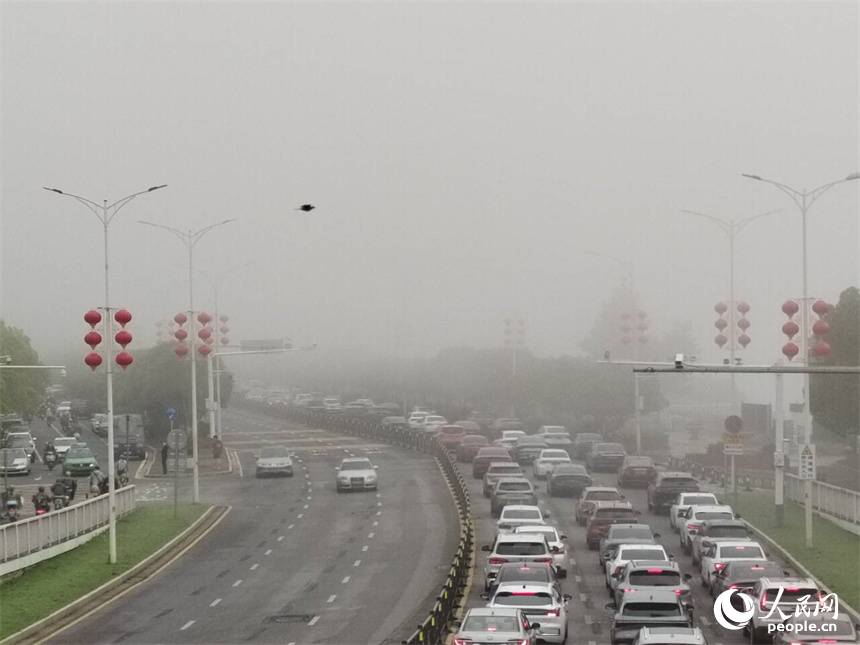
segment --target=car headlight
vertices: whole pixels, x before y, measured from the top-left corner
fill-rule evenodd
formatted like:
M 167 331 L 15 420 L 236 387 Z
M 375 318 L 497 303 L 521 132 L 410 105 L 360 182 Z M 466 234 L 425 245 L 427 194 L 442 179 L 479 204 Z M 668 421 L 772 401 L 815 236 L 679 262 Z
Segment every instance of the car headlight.
M 349 477 L 346 475 L 338 475 L 337 479 L 340 481 L 349 481 Z
M 372 473 L 368 475 L 367 475 L 365 479 L 370 482 L 375 481 L 377 477 L 376 474 Z

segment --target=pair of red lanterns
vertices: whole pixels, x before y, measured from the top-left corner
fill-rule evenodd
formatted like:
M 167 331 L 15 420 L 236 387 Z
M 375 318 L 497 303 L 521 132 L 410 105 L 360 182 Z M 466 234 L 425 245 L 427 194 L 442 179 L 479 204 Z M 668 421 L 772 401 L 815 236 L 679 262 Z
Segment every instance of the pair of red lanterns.
M 203 327 L 196 333 L 202 342 L 197 351 L 204 357 L 209 355 L 212 351 L 211 345 L 214 344 L 213 331 L 208 325 L 213 321 L 213 317 L 204 311 L 197 315 L 197 320 Z M 188 336 L 188 332 L 181 327 L 189 320 L 186 314 L 180 312 L 174 318 L 175 323 L 180 327 L 174 334 L 178 342 L 174 350 L 179 358 L 185 357 L 188 353 L 189 349 L 184 343 Z M 227 315 L 222 315 L 218 318 L 222 323 L 220 330 L 223 335 L 230 331 L 226 324 L 229 319 Z M 221 337 L 221 344 L 226 345 L 230 342 L 226 335 Z
M 831 327 L 825 319 L 832 306 L 823 300 L 818 300 L 812 304 L 812 311 L 820 318 L 812 326 L 812 333 L 817 339 L 811 350 L 813 355 L 817 358 L 824 358 L 830 354 L 830 345 L 824 341 L 823 337 L 829 334 Z M 790 340 L 782 348 L 782 352 L 790 361 L 800 353 L 800 349 L 797 344 L 793 342 L 792 338 L 801 331 L 800 326 L 791 319 L 800 311 L 800 306 L 795 300 L 789 300 L 782 304 L 782 311 L 790 318 L 782 327 L 782 331 Z
M 133 356 L 128 352 L 124 351 L 126 347 L 133 340 L 132 335 L 124 328 L 132 319 L 132 315 L 126 309 L 120 309 L 114 314 L 114 319 L 122 328 L 115 334 L 114 339 L 123 350 L 114 357 L 116 362 L 124 371 L 133 361 Z M 93 350 L 85 358 L 85 363 L 94 371 L 102 364 L 103 360 L 100 354 L 94 350 L 101 343 L 103 339 L 100 333 L 95 331 L 95 327 L 103 320 L 100 312 L 96 310 L 91 310 L 85 314 L 84 319 L 91 327 L 91 331 L 86 334 L 84 338 L 86 344 Z
M 646 312 L 639 310 L 635 315 L 639 320 L 638 324 L 633 321 L 633 315 L 624 312 L 620 316 L 622 323 L 620 330 L 622 333 L 622 343 L 628 345 L 633 341 L 631 334 L 639 333 L 638 339 L 639 343 L 644 344 L 648 342 L 648 338 L 645 333 L 650 326 L 650 322 L 646 320 L 647 316 Z
M 744 316 L 752 309 L 746 302 L 740 301 L 737 305 L 737 310 L 741 314 L 741 318 L 737 322 L 737 326 L 741 332 L 737 338 L 738 344 L 745 349 L 747 345 L 751 342 L 751 338 L 745 333 L 751 325 L 750 321 Z M 714 324 L 720 333 L 714 339 L 716 344 L 722 349 L 724 345 L 729 341 L 723 332 L 728 328 L 729 322 L 723 317 L 729 310 L 729 306 L 724 302 L 720 302 L 715 305 L 714 309 L 717 313 L 719 317 Z

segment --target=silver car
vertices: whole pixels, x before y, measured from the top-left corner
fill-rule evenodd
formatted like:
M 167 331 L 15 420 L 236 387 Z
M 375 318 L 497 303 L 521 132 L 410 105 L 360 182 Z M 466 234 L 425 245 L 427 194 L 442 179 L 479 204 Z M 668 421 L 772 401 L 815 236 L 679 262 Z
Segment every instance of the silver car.
M 541 626 L 538 622 L 530 623 L 521 609 L 510 607 L 487 608 L 482 607 L 468 610 L 462 621 L 456 621 L 455 626 L 458 630 L 454 637 L 454 643 L 482 643 L 489 642 L 505 644 L 514 642 L 520 645 L 536 645 L 536 630 Z
M 0 452 L 0 473 L 7 474 L 17 474 L 28 475 L 30 472 L 30 467 L 31 463 L 29 457 L 23 448 L 3 448 Z
M 256 457 L 256 476 L 259 477 L 266 475 L 277 475 L 293 477 L 293 466 L 292 455 L 288 449 L 281 446 L 268 446 L 263 448 Z
M 335 469 L 339 472 L 336 477 L 336 486 L 337 492 L 342 492 L 352 490 L 378 490 L 378 481 L 376 471 L 377 466 L 373 465 L 368 458 L 347 458 L 342 461 L 340 466 Z
M 484 497 L 490 498 L 498 480 L 503 477 L 524 477 L 525 474 L 522 468 L 516 462 L 508 461 L 506 462 L 491 462 L 488 467 L 483 480 L 483 491 Z
M 567 540 L 567 536 L 559 533 L 555 527 L 547 525 L 521 525 L 514 528 L 514 534 L 533 533 L 543 534 L 549 545 L 553 559 L 553 565 L 559 578 L 563 578 L 567 576 L 567 571 L 569 563 L 569 556 L 566 547 L 565 540 Z
M 567 594 L 560 596 L 555 586 L 550 584 L 523 583 L 507 583 L 499 585 L 488 606 L 489 608 L 514 607 L 521 609 L 528 619 L 540 625 L 537 629 L 537 637 L 544 642 L 553 643 L 566 643 L 568 635 L 566 609 L 571 596 Z

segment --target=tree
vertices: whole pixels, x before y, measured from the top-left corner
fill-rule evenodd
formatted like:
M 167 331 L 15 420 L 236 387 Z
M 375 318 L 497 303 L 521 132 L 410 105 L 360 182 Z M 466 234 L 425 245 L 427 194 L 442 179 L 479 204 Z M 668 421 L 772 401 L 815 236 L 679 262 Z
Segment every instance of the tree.
M 810 378 L 810 391 L 811 409 L 816 421 L 820 422 L 836 432 L 845 435 L 857 435 L 860 427 L 860 375 L 820 375 L 812 374 Z M 823 363 L 827 365 L 842 365 L 855 366 L 860 365 L 860 290 L 853 286 L 841 292 L 838 304 L 829 312 L 827 319 L 832 329 L 826 340 L 831 348 L 831 353 Z
M 30 370 L 0 369 L 0 409 L 3 413 L 14 412 L 29 416 L 35 413 L 45 396 L 45 390 L 49 383 L 49 376 L 46 370 Z M 0 320 L 0 355 L 10 355 L 13 365 L 40 365 L 39 358 L 29 339 L 21 329 L 7 326 L 4 320 Z

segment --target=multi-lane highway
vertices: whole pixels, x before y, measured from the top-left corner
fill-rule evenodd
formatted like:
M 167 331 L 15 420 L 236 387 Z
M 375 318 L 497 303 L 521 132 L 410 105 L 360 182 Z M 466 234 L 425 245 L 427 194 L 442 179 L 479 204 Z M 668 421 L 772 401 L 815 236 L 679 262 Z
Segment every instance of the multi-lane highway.
M 232 475 L 201 478 L 201 501 L 233 507 L 218 527 L 169 568 L 95 614 L 84 617 L 47 641 L 54 643 L 368 643 L 399 642 L 426 616 L 426 609 L 438 592 L 457 546 L 458 526 L 451 495 L 434 460 L 422 454 L 385 445 L 368 444 L 352 437 L 302 427 L 262 415 L 243 412 L 225 413 L 224 444 L 238 463 Z M 379 492 L 338 494 L 335 489 L 335 468 L 344 456 L 368 456 L 379 468 Z M 288 445 L 299 457 L 293 478 L 257 479 L 254 474 L 254 455 L 265 444 Z M 166 479 L 159 486 L 170 487 Z

